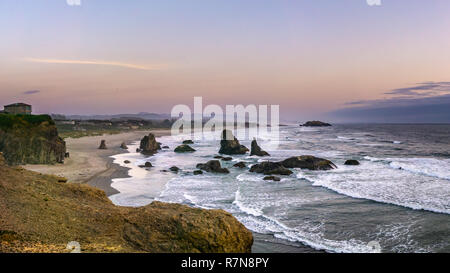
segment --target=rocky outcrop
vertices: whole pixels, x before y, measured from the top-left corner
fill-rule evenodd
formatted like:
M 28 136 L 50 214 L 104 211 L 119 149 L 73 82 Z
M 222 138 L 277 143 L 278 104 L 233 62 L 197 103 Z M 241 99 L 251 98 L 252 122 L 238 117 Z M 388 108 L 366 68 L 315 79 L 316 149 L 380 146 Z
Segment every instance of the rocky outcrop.
M 234 159 L 231 157 L 225 157 L 221 159 L 226 162 L 231 161 Z
M 194 175 L 199 175 L 203 174 L 203 171 L 199 170 L 196 170 L 194 171 L 193 172 Z
M 250 169 L 250 172 L 263 173 L 261 174 L 268 175 L 290 175 L 294 172 L 284 167 L 281 163 L 277 162 L 272 162 L 266 161 L 268 162 L 261 162 L 263 163 L 253 165 Z
M 101 252 L 194 253 L 241 253 L 250 252 L 253 241 L 252 234 L 230 214 L 222 210 L 208 210 L 193 208 L 183 205 L 154 202 L 147 206 L 135 208 L 115 206 L 102 191 L 83 184 L 59 183 L 57 177 L 44 175 L 24 170 L 0 166 L 0 209 L 1 213 L 0 230 L 0 252 L 70 252 L 65 247 L 70 240 L 79 242 L 82 252 Z
M 355 160 L 347 160 L 344 164 L 344 165 L 348 165 L 353 166 L 360 165 L 359 161 Z
M 300 126 L 311 127 L 327 127 L 332 126 L 331 124 L 319 121 L 309 121 Z
M 161 149 L 160 145 L 156 140 L 155 136 L 151 133 L 147 136 L 146 136 L 141 140 L 140 145 L 139 151 L 144 154 L 149 155 L 155 154 L 156 153 Z
M 66 142 L 59 136 L 58 131 L 51 117 L 47 115 L 12 115 L 0 114 L 0 152 L 3 152 L 6 162 L 11 165 L 32 164 L 47 164 L 64 163 L 66 152 Z
M 281 178 L 274 176 L 265 176 L 263 180 L 267 181 L 271 180 L 269 181 L 274 181 L 278 182 L 281 181 Z
M 305 156 L 292 157 L 280 162 L 284 167 L 289 168 L 297 168 L 313 170 L 330 170 L 338 167 L 332 162 L 328 160 L 321 158 L 319 158 L 312 156 L 307 155 Z
M 124 150 L 128 149 L 128 147 L 125 142 L 122 142 L 122 144 L 120 146 L 121 149 L 126 149 Z
M 247 165 L 243 162 L 241 162 L 234 164 L 233 167 L 241 168 L 245 168 L 246 166 Z
M 222 168 L 220 161 L 216 160 L 211 160 L 204 164 L 197 164 L 197 168 L 204 171 L 216 173 L 229 173 L 229 170 L 226 168 Z
M 101 141 L 100 145 L 98 149 L 105 150 L 107 149 L 106 140 L 101 140 Z
M 175 172 L 176 172 L 176 173 L 180 171 L 180 170 L 177 166 L 173 166 L 169 168 L 170 171 Z
M 174 152 L 178 153 L 195 152 L 196 150 L 189 146 L 190 145 L 184 144 L 182 145 L 181 145 L 175 148 Z
M 184 144 L 193 144 L 195 143 L 191 140 L 185 140 L 181 143 Z
M 262 157 L 263 156 L 270 156 L 270 154 L 260 148 L 260 147 L 257 143 L 256 139 L 254 139 L 251 144 L 251 151 L 250 155 L 253 156 L 253 155 Z
M 238 154 L 244 154 L 249 151 L 246 147 L 240 144 L 238 140 L 234 136 L 230 130 L 223 130 L 220 145 L 221 146 L 219 152 L 221 154 L 233 155 Z

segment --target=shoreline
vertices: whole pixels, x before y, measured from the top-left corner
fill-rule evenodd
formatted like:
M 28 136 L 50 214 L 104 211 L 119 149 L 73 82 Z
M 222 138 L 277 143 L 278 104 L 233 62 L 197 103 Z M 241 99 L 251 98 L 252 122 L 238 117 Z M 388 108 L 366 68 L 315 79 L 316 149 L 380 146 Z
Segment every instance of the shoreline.
M 40 173 L 61 176 L 68 179 L 68 183 L 85 184 L 95 187 L 104 191 L 108 197 L 120 192 L 111 187 L 112 180 L 118 178 L 129 178 L 128 172 L 129 168 L 123 167 L 117 164 L 113 163 L 114 159 L 111 156 L 123 153 L 128 153 L 128 151 L 120 148 L 121 143 L 124 142 L 128 145 L 143 138 L 147 134 L 152 133 L 157 137 L 166 136 L 170 134 L 170 129 L 156 129 L 158 130 L 133 131 L 110 135 L 94 136 L 90 136 L 79 138 L 69 138 L 65 140 L 67 149 L 71 156 L 66 159 L 64 164 L 46 165 L 24 165 L 23 168 Z M 107 150 L 102 150 L 98 149 L 101 140 L 106 140 Z

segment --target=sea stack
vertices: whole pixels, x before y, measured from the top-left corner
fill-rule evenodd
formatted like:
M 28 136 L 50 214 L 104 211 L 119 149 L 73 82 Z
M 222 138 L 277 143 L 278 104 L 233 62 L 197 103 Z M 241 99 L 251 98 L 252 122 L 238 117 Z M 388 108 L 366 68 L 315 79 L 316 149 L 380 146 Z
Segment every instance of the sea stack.
M 107 149 L 106 142 L 106 140 L 101 140 L 101 141 L 100 145 L 98 149 L 105 150 Z
M 240 144 L 236 137 L 234 137 L 234 136 L 230 130 L 223 130 L 222 135 L 222 139 L 220 143 L 221 146 L 219 152 L 221 154 L 233 155 L 236 154 L 244 154 L 249 151 L 246 147 Z
M 147 136 L 146 136 L 141 140 L 140 145 L 140 152 L 144 154 L 151 155 L 157 153 L 157 151 L 161 149 L 160 146 L 160 145 L 156 140 L 155 136 L 151 133 Z
M 250 155 L 252 156 L 254 155 L 262 157 L 263 156 L 270 156 L 270 154 L 260 148 L 260 147 L 257 143 L 256 139 L 254 139 L 251 144 L 251 151 Z

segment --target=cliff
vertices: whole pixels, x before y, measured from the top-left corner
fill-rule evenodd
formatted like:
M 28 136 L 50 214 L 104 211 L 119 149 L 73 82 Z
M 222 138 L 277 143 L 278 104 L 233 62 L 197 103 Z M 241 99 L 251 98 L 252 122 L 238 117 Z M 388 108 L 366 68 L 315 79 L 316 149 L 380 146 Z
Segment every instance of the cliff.
M 65 142 L 59 137 L 57 129 L 51 117 L 47 115 L 16 115 L 0 114 L 0 152 L 3 152 L 6 162 L 11 165 L 28 164 L 48 164 L 63 163 L 66 150 Z
M 80 244 L 82 252 L 212 252 L 250 252 L 253 241 L 252 234 L 230 214 L 221 210 L 204 210 L 177 204 L 168 204 L 156 202 L 144 207 L 134 208 L 115 206 L 107 197 L 104 192 L 86 185 L 61 183 L 65 180 L 54 176 L 43 175 L 20 168 L 13 168 L 5 165 L 0 155 L 0 224 L 0 252 L 68 252 L 65 245 L 74 240 Z

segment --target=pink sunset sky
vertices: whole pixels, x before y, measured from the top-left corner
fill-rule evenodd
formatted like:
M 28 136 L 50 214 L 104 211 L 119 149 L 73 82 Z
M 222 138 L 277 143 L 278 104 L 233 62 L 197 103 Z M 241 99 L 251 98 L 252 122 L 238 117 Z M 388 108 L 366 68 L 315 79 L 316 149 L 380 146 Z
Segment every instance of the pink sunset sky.
M 427 1 L 385 0 L 380 7 L 368 6 L 365 0 L 345 0 L 289 1 L 285 0 L 169 1 L 146 1 L 82 0 L 82 6 L 70 6 L 63 0 L 58 1 L 28 0 L 23 1 L 3 0 L 0 4 L 0 104 L 22 101 L 33 104 L 35 113 L 90 114 L 108 114 L 146 112 L 168 113 L 175 104 L 193 104 L 193 96 L 202 96 L 205 104 L 279 104 L 283 119 L 320 118 L 329 112 L 362 104 L 392 103 L 399 99 L 409 101 L 450 95 L 450 7 L 448 0 Z

